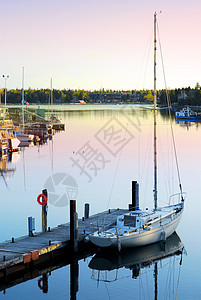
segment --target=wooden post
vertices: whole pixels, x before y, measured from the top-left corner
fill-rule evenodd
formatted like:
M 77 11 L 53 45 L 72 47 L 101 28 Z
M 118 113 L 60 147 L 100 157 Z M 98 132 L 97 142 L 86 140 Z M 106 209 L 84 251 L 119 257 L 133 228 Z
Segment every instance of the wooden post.
M 138 185 L 137 181 L 132 181 L 132 204 L 129 204 L 129 210 L 138 210 L 139 208 L 139 183 Z
M 47 210 L 48 208 L 47 203 L 44 205 L 42 205 L 42 232 L 47 232 Z M 48 199 L 47 189 L 43 189 L 45 190 L 42 190 L 42 194 L 44 194 Z
M 75 252 L 79 251 L 78 250 L 78 214 L 76 212 L 76 200 L 70 200 L 70 237 L 71 249 Z
M 84 218 L 87 219 L 89 218 L 89 203 L 85 203 L 85 209 L 84 214 Z
M 28 218 L 28 227 L 29 237 L 32 237 L 33 235 L 33 230 L 35 230 L 35 218 L 29 217 Z

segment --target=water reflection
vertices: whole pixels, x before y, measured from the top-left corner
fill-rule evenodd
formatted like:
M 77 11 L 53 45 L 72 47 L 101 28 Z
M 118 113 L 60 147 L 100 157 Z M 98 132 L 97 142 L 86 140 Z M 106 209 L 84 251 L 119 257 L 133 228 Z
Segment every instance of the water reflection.
M 8 188 L 7 178 L 8 179 L 12 177 L 13 177 L 16 170 L 15 164 L 19 159 L 19 152 L 8 152 L 7 154 L 1 157 L 0 162 L 0 173 L 3 180 L 7 188 Z
M 183 128 L 188 130 L 186 131 L 189 131 L 191 127 L 196 127 L 194 128 L 199 129 L 200 125 L 201 127 L 201 122 L 195 121 L 180 121 L 176 120 L 176 124 L 181 125 L 179 126 Z
M 48 293 L 48 273 L 46 273 L 42 275 L 43 276 L 39 278 L 38 281 L 38 286 L 40 290 L 42 290 L 43 293 Z
M 158 298 L 158 264 L 163 260 L 176 256 L 180 256 L 179 267 L 182 263 L 182 255 L 184 251 L 184 247 L 182 242 L 180 238 L 175 231 L 165 242 L 158 243 L 144 247 L 141 247 L 122 251 L 122 252 L 109 251 L 105 252 L 105 251 L 98 253 L 93 257 L 88 266 L 92 269 L 92 274 L 91 278 L 97 281 L 97 287 L 99 287 L 100 282 L 111 283 L 123 278 L 118 278 L 118 269 L 125 268 L 131 270 L 131 275 L 133 279 L 137 279 L 142 273 L 144 269 L 149 268 L 153 265 L 154 289 L 154 299 L 157 300 Z

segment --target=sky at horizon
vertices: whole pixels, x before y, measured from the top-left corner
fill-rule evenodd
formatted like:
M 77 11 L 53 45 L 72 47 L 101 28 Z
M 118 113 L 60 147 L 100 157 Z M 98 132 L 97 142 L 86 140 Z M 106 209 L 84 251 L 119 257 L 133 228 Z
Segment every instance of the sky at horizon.
M 153 15 L 155 11 L 163 11 L 158 16 L 159 30 L 167 84 L 169 88 L 195 87 L 197 82 L 201 83 L 200 73 L 201 65 L 201 40 L 199 36 L 201 25 L 200 13 L 201 9 L 201 0 L 171 0 L 167 1 L 163 0 L 141 0 L 140 2 L 131 0 L 39 0 L 9 0 L 5 1 L 0 0 L 2 13 L 0 21 L 1 33 L 0 88 L 4 88 L 5 82 L 1 75 L 9 75 L 7 82 L 7 89 L 22 87 L 22 67 L 25 67 L 25 88 L 50 88 L 50 78 L 53 78 L 53 87 L 57 89 L 79 89 L 92 90 L 101 88 L 118 90 L 137 89 L 153 89 Z M 165 88 L 160 59 L 158 64 L 158 88 Z

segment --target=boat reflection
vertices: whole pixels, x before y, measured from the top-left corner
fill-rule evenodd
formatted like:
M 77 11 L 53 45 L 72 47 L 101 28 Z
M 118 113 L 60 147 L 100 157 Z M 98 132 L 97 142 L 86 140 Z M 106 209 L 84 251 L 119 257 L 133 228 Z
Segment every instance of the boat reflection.
M 187 130 L 191 129 L 189 128 L 197 124 L 197 122 L 187 121 L 180 121 L 176 120 L 176 124 L 180 125 L 182 127 L 187 129 Z
M 123 267 L 137 270 L 141 268 L 146 267 L 156 261 L 161 260 L 170 256 L 177 255 L 181 254 L 183 250 L 183 245 L 180 238 L 175 231 L 165 242 L 156 243 L 145 247 L 141 247 L 125 250 L 120 252 L 110 251 L 107 250 L 107 252 L 103 251 L 95 255 L 92 259 L 89 264 L 89 268 L 97 270 L 111 270 L 118 269 Z M 140 274 L 136 272 L 136 277 Z
M 158 262 L 160 262 L 160 268 L 162 265 L 162 260 L 167 259 L 171 257 L 178 257 L 180 268 L 182 263 L 182 255 L 184 251 L 184 247 L 182 242 L 180 238 L 175 231 L 165 242 L 161 242 L 150 245 L 144 247 L 140 247 L 126 250 L 120 252 L 110 251 L 102 251 L 94 256 L 90 261 L 89 266 L 92 270 L 92 279 L 97 281 L 97 288 L 100 282 L 111 283 L 123 278 L 118 274 L 121 268 L 125 268 L 131 270 L 133 279 L 141 278 L 145 269 L 150 269 L 153 264 L 152 272 L 153 270 L 154 284 L 154 300 L 158 299 L 159 295 L 158 286 Z
M 7 180 L 8 179 L 14 176 L 14 174 L 16 170 L 15 164 L 16 164 L 20 157 L 19 152 L 10 152 L 5 155 L 1 157 L 0 162 L 0 173 L 6 186 L 7 187 L 8 187 Z
M 194 128 L 199 129 L 201 126 L 201 122 L 199 121 L 190 121 L 180 120 L 176 120 L 176 124 L 177 124 L 181 127 L 185 129 L 190 130 L 191 127 L 196 127 Z

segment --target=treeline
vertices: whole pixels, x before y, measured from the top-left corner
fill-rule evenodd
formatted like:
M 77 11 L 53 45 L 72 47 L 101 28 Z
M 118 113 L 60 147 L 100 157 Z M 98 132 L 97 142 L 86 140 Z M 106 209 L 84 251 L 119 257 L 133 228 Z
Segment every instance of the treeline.
M 67 89 L 59 90 L 53 89 L 53 100 L 54 104 L 60 104 L 79 103 L 80 101 L 88 103 L 110 103 L 119 102 L 123 103 L 140 102 L 153 102 L 153 90 L 129 90 L 125 91 L 121 90 L 103 90 L 105 89 L 91 91 L 83 90 L 75 90 Z M 201 105 L 201 88 L 198 82 L 194 88 L 189 88 L 191 87 L 168 90 L 169 97 L 172 104 L 176 103 L 180 105 Z M 46 104 L 51 103 L 50 94 L 50 89 L 32 89 L 30 88 L 24 91 L 24 98 L 26 103 L 33 104 Z M 6 99 L 7 97 L 7 103 L 12 104 L 22 104 L 22 90 L 18 89 L 11 89 L 7 91 Z M 167 104 L 166 90 L 159 90 L 157 93 L 158 102 L 161 104 Z M 4 103 L 5 92 L 4 89 L 0 89 L 1 97 L 1 102 Z
M 53 99 L 54 103 L 70 103 L 75 99 L 80 99 L 88 101 L 87 100 L 87 91 L 81 90 L 58 90 L 54 89 L 53 92 Z M 24 92 L 24 97 L 25 101 L 31 104 L 38 104 L 42 103 L 47 104 L 51 102 L 50 95 L 50 89 L 25 89 Z M 21 104 L 22 102 L 22 90 L 18 89 L 9 89 L 11 90 L 7 90 L 6 99 L 7 99 L 7 103 L 14 104 Z M 4 89 L 1 89 L 1 101 L 3 104 L 5 96 L 4 92 L 5 93 Z

